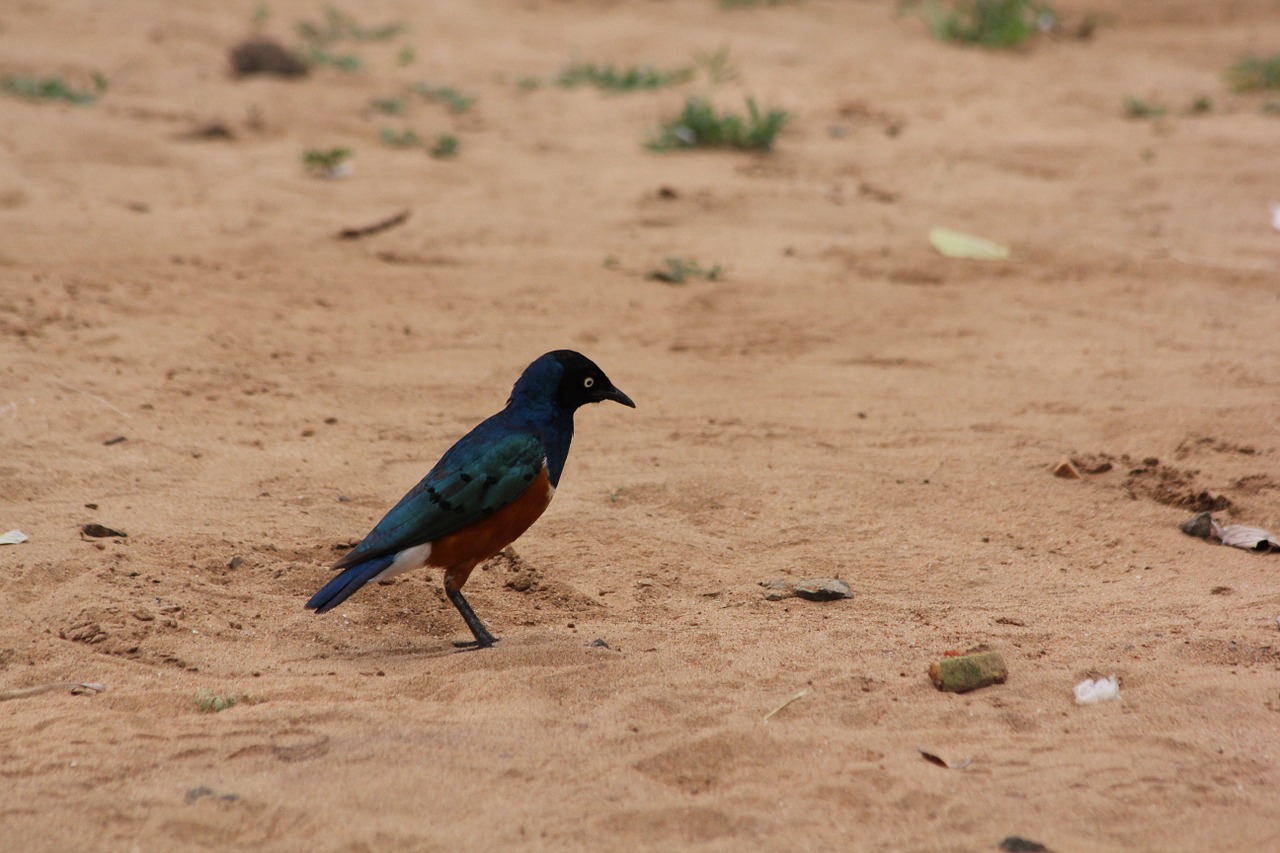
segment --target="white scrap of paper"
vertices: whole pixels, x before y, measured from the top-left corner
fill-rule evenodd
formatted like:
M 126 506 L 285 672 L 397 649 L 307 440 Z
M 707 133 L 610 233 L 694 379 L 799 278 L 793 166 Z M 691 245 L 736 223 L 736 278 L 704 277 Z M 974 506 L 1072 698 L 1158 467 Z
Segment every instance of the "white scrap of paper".
M 1280 543 L 1275 536 L 1263 529 L 1239 525 L 1232 525 L 1218 526 L 1215 522 L 1215 527 L 1222 544 L 1262 553 L 1280 552 Z
M 20 530 L 14 529 L 6 532 L 0 535 L 0 545 L 7 544 L 19 544 L 23 542 L 28 541 L 29 537 Z
M 1280 203 L 1270 203 L 1270 209 L 1272 218 L 1271 222 L 1273 229 L 1280 231 Z
M 1114 675 L 1096 680 L 1088 679 L 1076 685 L 1074 689 L 1075 701 L 1079 704 L 1096 704 L 1107 701 L 1118 700 L 1120 696 L 1118 683 Z

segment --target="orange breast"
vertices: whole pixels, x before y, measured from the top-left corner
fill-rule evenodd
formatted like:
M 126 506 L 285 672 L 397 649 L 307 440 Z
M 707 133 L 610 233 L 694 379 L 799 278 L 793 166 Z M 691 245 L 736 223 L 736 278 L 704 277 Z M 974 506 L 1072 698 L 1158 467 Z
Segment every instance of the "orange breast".
M 482 521 L 457 532 L 433 541 L 427 565 L 446 569 L 445 586 L 453 592 L 461 589 L 472 569 L 478 564 L 494 556 L 526 531 L 540 516 L 548 506 L 554 493 L 545 464 L 539 474 L 520 497 Z

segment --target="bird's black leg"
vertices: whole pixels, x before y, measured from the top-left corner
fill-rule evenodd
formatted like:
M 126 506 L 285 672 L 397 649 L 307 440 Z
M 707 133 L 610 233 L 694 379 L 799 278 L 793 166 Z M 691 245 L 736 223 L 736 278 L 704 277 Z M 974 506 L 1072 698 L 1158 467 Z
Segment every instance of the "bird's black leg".
M 485 648 L 490 647 L 498 640 L 485 627 L 476 615 L 460 591 L 449 590 L 446 586 L 446 595 L 462 616 L 475 637 L 475 648 Z

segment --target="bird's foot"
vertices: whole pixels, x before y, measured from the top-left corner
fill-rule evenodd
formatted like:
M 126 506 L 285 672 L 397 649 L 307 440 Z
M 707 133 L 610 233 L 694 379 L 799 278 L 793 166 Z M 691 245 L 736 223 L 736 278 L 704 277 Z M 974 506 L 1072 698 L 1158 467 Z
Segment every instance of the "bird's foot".
M 491 647 L 500 639 L 487 634 L 484 639 L 479 638 L 469 641 L 454 641 L 451 645 L 461 650 L 477 650 Z

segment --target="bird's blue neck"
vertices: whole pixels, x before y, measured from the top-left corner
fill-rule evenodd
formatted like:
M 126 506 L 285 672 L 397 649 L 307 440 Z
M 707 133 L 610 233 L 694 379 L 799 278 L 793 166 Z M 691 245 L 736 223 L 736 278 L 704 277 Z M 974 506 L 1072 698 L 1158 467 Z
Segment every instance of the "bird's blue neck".
M 546 449 L 548 472 L 551 485 L 556 487 L 565 466 L 574 431 L 573 413 L 553 403 L 524 401 L 520 405 L 513 400 L 506 410 L 511 426 L 537 436 Z
M 557 394 L 564 368 L 553 354 L 547 354 L 533 362 L 516 382 L 503 414 L 512 426 L 536 435 L 546 448 L 550 482 L 553 487 L 557 485 L 566 461 L 573 434 L 573 410 L 561 404 Z

